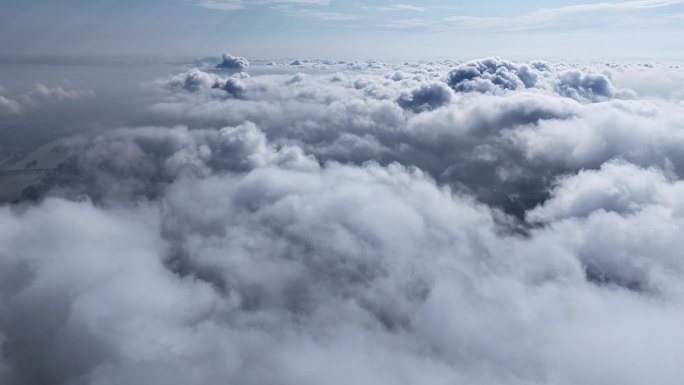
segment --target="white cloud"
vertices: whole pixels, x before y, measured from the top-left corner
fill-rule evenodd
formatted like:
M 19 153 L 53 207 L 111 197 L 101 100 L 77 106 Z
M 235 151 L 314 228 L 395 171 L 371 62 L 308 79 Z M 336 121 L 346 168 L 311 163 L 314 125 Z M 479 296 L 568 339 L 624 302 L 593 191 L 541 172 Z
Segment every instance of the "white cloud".
M 682 384 L 684 300 L 684 265 L 680 246 L 684 233 L 683 176 L 684 110 L 674 96 L 681 86 L 661 81 L 652 93 L 623 93 L 626 81 L 638 85 L 653 77 L 670 78 L 678 69 L 656 65 L 642 67 L 520 62 L 491 58 L 462 63 L 353 63 L 307 61 L 293 70 L 288 61 L 273 70 L 253 63 L 249 74 L 198 68 L 154 82 L 159 89 L 146 116 L 155 126 L 106 129 L 81 133 L 65 143 L 73 157 L 39 185 L 39 202 L 0 207 L 0 383 L 27 385 L 83 383 L 97 385 L 151 383 L 205 385 L 223 382 L 246 384 L 559 384 Z M 47 90 L 48 98 L 66 97 L 68 91 Z
M 229 69 L 244 70 L 248 68 L 250 64 L 247 58 L 234 56 L 227 53 L 222 54 L 221 62 L 215 66 L 216 68 Z
M 425 11 L 427 8 L 414 5 L 406 4 L 398 4 L 393 7 L 399 10 L 405 10 L 421 12 Z
M 410 4 L 394 4 L 389 6 L 364 6 L 363 9 L 370 9 L 383 12 L 392 11 L 406 11 L 419 12 L 423 12 L 429 8 Z
M 28 109 L 32 109 L 39 108 L 46 105 L 65 102 L 72 102 L 95 96 L 93 91 L 89 90 L 66 90 L 61 87 L 51 88 L 38 82 L 30 91 L 12 98 L 0 95 L 0 114 L 7 114 L 18 115 L 23 113 Z
M 21 96 L 20 98 L 24 103 L 36 106 L 42 104 L 69 101 L 76 101 L 84 98 L 95 97 L 94 92 L 90 90 L 66 90 L 61 87 L 50 88 L 43 84 L 39 83 L 29 92 Z
M 328 5 L 330 1 L 328 0 L 252 0 L 248 1 L 242 0 L 200 0 L 197 4 L 203 7 L 212 9 L 232 11 L 254 6 L 315 6 Z
M 444 18 L 445 23 L 438 22 L 434 25 L 439 25 L 443 28 L 454 29 L 472 29 L 492 31 L 497 30 L 524 30 L 549 27 L 567 22 L 575 17 L 586 16 L 582 21 L 587 22 L 597 21 L 603 26 L 615 22 L 619 22 L 620 18 L 624 18 L 625 13 L 636 13 L 646 10 L 683 4 L 681 0 L 639 0 L 636 1 L 592 3 L 580 4 L 555 8 L 541 8 L 530 13 L 518 16 L 481 16 L 457 15 Z M 604 18 L 598 20 L 591 17 L 595 14 L 599 14 Z M 615 14 L 616 18 L 608 18 L 611 14 Z M 650 17 L 660 21 L 660 17 Z

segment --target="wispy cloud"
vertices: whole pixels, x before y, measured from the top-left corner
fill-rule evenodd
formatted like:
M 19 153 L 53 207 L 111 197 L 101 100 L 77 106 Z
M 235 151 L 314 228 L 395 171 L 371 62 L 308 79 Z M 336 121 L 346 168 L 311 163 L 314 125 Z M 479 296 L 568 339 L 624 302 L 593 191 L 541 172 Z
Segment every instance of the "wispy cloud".
M 214 0 L 209 0 L 205 1 L 201 1 L 197 4 L 206 8 L 220 10 L 226 10 L 230 11 L 244 8 L 243 3 L 239 2 L 233 2 Z
M 292 6 L 296 5 L 309 6 L 315 6 L 328 5 L 331 0 L 255 0 L 251 1 L 243 0 L 200 0 L 197 4 L 206 8 L 222 10 L 234 10 L 243 9 L 252 6 Z
M 636 1 L 592 3 L 553 8 L 542 8 L 528 14 L 520 16 L 502 17 L 451 16 L 445 20 L 456 23 L 458 27 L 469 29 L 476 29 L 480 28 L 485 29 L 497 28 L 510 29 L 529 29 L 549 26 L 561 22 L 565 19 L 590 13 L 614 11 L 622 12 L 641 11 L 648 9 L 671 6 L 683 3 L 681 0 L 640 0 Z
M 373 10 L 382 12 L 393 11 L 404 11 L 423 12 L 429 8 L 410 4 L 394 4 L 387 6 L 363 6 L 364 9 Z
M 357 20 L 363 18 L 362 16 L 358 15 L 345 13 L 333 12 L 322 11 L 314 9 L 297 9 L 289 8 L 288 13 L 294 16 L 306 17 L 310 17 L 323 20 L 336 21 L 346 21 Z
M 335 21 L 348 21 L 363 18 L 362 16 L 354 14 L 329 11 L 322 10 L 324 6 L 330 5 L 330 0 L 257 0 L 253 1 L 239 0 L 202 0 L 197 3 L 203 7 L 213 9 L 229 11 L 233 11 L 253 7 L 268 7 L 276 9 L 288 15 L 298 17 L 308 17 L 322 20 Z
M 398 4 L 393 7 L 399 10 L 405 10 L 422 12 L 426 10 L 428 8 L 407 4 Z
M 393 20 L 385 24 L 386 27 L 400 29 L 464 30 L 485 30 L 489 31 L 512 30 L 523 30 L 545 28 L 560 25 L 569 21 L 576 22 L 578 16 L 588 16 L 579 23 L 574 23 L 575 26 L 586 25 L 599 21 L 590 15 L 598 14 L 602 16 L 600 23 L 604 25 L 616 23 L 620 21 L 610 17 L 611 12 L 615 17 L 624 18 L 628 14 L 633 14 L 653 9 L 673 6 L 683 4 L 684 0 L 637 0 L 637 1 L 590 3 L 553 8 L 541 8 L 523 15 L 511 16 L 482 16 L 460 15 L 449 16 L 438 20 L 417 18 Z M 649 16 L 635 15 L 641 18 L 645 18 Z

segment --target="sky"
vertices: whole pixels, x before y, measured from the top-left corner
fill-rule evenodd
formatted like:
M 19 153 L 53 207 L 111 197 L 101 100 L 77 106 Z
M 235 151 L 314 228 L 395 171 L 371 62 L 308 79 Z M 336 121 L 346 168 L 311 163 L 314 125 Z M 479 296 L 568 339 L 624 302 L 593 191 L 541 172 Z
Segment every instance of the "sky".
M 495 55 L 524 59 L 539 57 L 549 58 L 600 59 L 611 57 L 661 59 L 681 58 L 684 46 L 684 2 L 677 0 L 592 1 L 587 0 L 461 1 L 430 0 L 410 2 L 358 0 L 76 0 L 1 0 L 0 5 L 0 55 L 142 56 L 150 58 L 154 57 L 210 55 L 225 51 L 253 58 L 289 58 L 424 59 L 467 58 Z

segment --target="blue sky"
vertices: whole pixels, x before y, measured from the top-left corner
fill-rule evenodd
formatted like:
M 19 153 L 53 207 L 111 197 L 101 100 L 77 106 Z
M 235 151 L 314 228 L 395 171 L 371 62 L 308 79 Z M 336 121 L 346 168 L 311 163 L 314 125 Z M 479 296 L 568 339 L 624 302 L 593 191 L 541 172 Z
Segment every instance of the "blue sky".
M 487 55 L 497 55 L 521 58 L 556 57 L 606 58 L 611 57 L 658 58 L 681 58 L 684 38 L 684 1 L 668 0 L 603 1 L 575 0 L 533 0 L 511 1 L 496 0 L 462 1 L 431 0 L 427 1 L 309 0 L 0 0 L 0 54 L 134 55 L 153 56 L 188 56 L 220 53 L 224 51 L 252 57 L 307 57 L 405 59 L 424 58 L 464 58 Z

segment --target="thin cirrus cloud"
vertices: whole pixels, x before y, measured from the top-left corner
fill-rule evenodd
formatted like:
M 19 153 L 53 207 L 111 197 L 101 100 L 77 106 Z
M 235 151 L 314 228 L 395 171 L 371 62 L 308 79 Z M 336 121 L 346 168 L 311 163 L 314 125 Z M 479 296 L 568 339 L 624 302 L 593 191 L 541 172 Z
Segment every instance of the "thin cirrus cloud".
M 240 0 L 203 0 L 197 4 L 205 8 L 227 11 L 235 11 L 245 9 L 252 7 L 264 7 L 275 8 L 287 15 L 297 17 L 309 17 L 315 19 L 331 21 L 347 21 L 356 20 L 363 17 L 354 14 L 328 11 L 322 11 L 317 8 L 329 5 L 330 0 L 275 0 L 253 1 L 248 2 Z
M 263 0 L 255 1 L 233 0 L 205 0 L 198 2 L 198 5 L 206 8 L 222 10 L 234 10 L 243 9 L 252 6 L 282 6 L 303 5 L 307 6 L 310 5 L 325 5 L 329 4 L 329 0 Z
M 389 6 L 378 6 L 374 7 L 368 6 L 363 7 L 367 9 L 371 9 L 383 12 L 394 11 L 403 11 L 422 12 L 427 11 L 428 7 L 419 6 L 411 4 L 394 4 Z
M 561 25 L 580 16 L 587 16 L 580 24 L 575 23 L 575 28 L 579 25 L 591 24 L 595 22 L 599 22 L 604 25 L 608 23 L 613 24 L 613 16 L 623 17 L 627 14 L 642 13 L 637 16 L 641 19 L 651 19 L 659 17 L 645 13 L 660 8 L 671 7 L 682 4 L 682 0 L 636 0 L 638 1 L 616 2 L 588 3 L 572 5 L 554 8 L 540 8 L 522 15 L 502 16 L 483 16 L 461 15 L 449 16 L 439 21 L 423 19 L 403 19 L 390 21 L 387 26 L 394 28 L 428 28 L 444 30 L 453 29 L 508 30 L 524 30 L 551 27 Z M 599 20 L 591 15 L 599 15 L 603 18 Z

